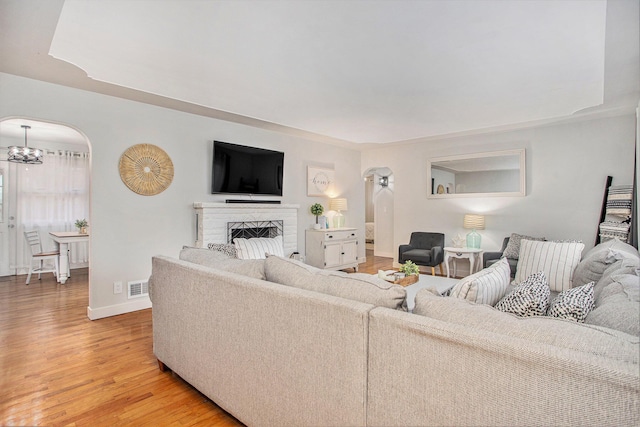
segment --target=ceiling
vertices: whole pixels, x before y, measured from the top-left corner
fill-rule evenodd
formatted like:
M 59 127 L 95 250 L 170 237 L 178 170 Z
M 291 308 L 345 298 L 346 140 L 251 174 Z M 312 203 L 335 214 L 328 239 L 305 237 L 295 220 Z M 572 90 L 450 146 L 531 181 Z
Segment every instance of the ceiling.
M 640 91 L 637 5 L 629 17 L 628 2 L 584 1 L 514 1 L 492 0 L 411 1 L 325 1 L 101 0 L 0 0 L 0 71 L 11 73 L 327 142 L 384 143 L 433 138 L 556 120 L 596 111 L 625 108 L 634 111 Z

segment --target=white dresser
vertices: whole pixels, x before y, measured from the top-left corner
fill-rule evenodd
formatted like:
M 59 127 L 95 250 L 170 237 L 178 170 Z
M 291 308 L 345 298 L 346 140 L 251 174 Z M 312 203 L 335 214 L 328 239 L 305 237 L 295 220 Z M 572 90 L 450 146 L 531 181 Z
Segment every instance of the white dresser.
M 323 269 L 339 270 L 347 268 L 354 268 L 357 272 L 358 264 L 358 237 L 356 228 L 341 228 L 339 229 L 306 230 L 306 247 L 305 262 L 310 265 Z

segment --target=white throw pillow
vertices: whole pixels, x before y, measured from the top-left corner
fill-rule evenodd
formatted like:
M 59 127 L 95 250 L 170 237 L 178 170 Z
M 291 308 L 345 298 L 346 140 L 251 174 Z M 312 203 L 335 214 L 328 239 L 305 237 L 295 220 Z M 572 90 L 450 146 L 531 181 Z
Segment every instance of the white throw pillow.
M 494 305 L 503 297 L 510 282 L 510 267 L 507 260 L 504 256 L 499 261 L 488 267 L 478 272 L 463 279 L 455 285 L 449 296 L 467 300 L 479 304 Z
M 584 248 L 584 244 L 580 242 L 563 242 L 522 240 L 515 278 L 515 283 L 520 283 L 524 281 L 531 275 L 541 271 L 544 271 L 547 280 L 552 291 L 561 292 L 572 288 L 573 277 L 576 267 L 580 261 L 582 251 Z
M 235 238 L 234 243 L 236 250 L 238 259 L 266 259 L 266 254 L 269 254 L 283 257 L 284 255 L 282 236 L 277 236 L 273 238 L 253 238 L 249 239 L 241 238 Z

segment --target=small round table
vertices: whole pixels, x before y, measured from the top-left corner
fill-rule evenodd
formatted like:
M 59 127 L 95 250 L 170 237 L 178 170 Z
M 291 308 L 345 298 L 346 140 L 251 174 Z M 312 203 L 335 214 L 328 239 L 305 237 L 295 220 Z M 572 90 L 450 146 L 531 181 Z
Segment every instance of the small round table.
M 445 254 L 444 257 L 444 261 L 447 273 L 447 277 L 450 277 L 450 273 L 449 264 L 450 258 L 453 258 L 454 262 L 453 276 L 456 277 L 456 267 L 457 259 L 468 259 L 470 264 L 470 274 L 473 274 L 476 269 L 476 265 L 482 266 L 483 250 L 474 248 L 462 247 L 464 248 L 446 247 L 444 249 Z

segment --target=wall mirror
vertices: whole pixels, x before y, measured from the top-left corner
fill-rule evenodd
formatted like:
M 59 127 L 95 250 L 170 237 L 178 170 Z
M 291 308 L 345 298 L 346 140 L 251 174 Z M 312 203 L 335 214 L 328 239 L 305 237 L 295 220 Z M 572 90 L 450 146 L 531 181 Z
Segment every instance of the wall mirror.
M 429 197 L 434 198 L 467 197 L 502 196 L 525 196 L 526 190 L 525 149 L 513 150 L 472 154 L 433 158 L 428 161 L 427 172 Z

